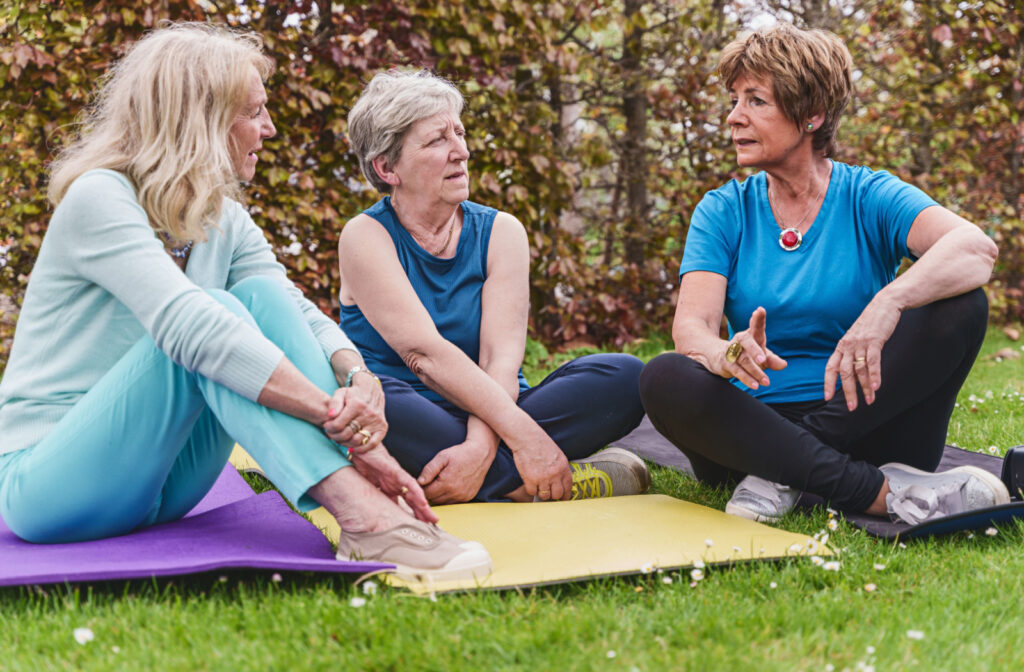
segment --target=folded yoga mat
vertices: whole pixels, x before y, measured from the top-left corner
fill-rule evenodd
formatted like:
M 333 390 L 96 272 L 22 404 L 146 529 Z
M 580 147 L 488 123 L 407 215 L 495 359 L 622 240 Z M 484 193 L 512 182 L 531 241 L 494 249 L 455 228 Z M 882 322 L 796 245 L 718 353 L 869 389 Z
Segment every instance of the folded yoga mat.
M 610 576 L 645 573 L 652 570 L 691 567 L 698 560 L 710 565 L 806 555 L 829 555 L 829 551 L 810 538 L 738 518 L 710 508 L 661 495 L 644 495 L 568 502 L 553 502 L 532 504 L 476 503 L 434 507 L 443 528 L 458 537 L 483 543 L 491 555 L 495 571 L 485 581 L 408 582 L 386 575 L 388 584 L 407 588 L 418 594 L 458 590 L 520 588 Z M 336 544 L 341 531 L 336 520 L 322 507 L 309 513 L 310 519 Z M 259 465 L 239 446 L 230 458 L 238 469 L 259 471 Z
M 330 544 L 317 529 L 291 510 L 276 491 L 256 495 L 231 465 L 227 465 L 215 485 L 203 500 L 184 519 L 143 529 L 124 536 L 94 541 L 68 544 L 37 545 L 20 541 L 0 519 L 0 586 L 126 579 L 186 574 L 226 568 L 250 568 L 305 571 L 366 573 L 392 567 L 381 563 L 335 561 Z
M 1009 522 L 1016 518 L 1024 519 L 1024 501 L 1012 501 L 1008 504 L 969 512 L 913 526 L 859 513 L 843 513 L 847 521 L 874 536 L 889 539 L 905 539 L 938 535 L 959 531 L 984 528 L 995 524 Z M 637 429 L 614 444 L 629 450 L 653 462 L 693 475 L 692 467 L 686 456 L 656 430 L 645 415 Z M 945 471 L 955 467 L 969 465 L 984 469 L 1000 477 L 1003 459 L 999 457 L 965 450 L 947 445 L 937 471 Z M 820 497 L 804 493 L 797 503 L 798 507 L 808 509 L 825 504 Z

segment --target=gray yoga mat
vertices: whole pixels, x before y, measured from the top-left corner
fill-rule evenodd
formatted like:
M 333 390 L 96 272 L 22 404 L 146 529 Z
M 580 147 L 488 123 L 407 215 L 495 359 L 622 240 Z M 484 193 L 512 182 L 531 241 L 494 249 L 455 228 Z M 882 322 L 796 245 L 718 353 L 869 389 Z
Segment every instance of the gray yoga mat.
M 885 519 L 858 513 L 842 512 L 847 521 L 874 536 L 888 539 L 933 536 L 964 530 L 978 529 L 1024 517 L 1024 501 L 1012 501 L 1008 504 L 956 515 L 914 526 L 903 523 L 895 523 Z M 615 443 L 618 447 L 625 448 L 654 463 L 679 470 L 692 476 L 693 470 L 687 457 L 656 430 L 645 415 L 639 426 L 632 432 Z M 969 465 L 982 468 L 999 477 L 1001 473 L 1003 458 L 965 450 L 947 445 L 937 471 L 943 471 L 960 466 Z M 820 497 L 804 493 L 798 502 L 797 507 L 809 509 L 826 505 Z

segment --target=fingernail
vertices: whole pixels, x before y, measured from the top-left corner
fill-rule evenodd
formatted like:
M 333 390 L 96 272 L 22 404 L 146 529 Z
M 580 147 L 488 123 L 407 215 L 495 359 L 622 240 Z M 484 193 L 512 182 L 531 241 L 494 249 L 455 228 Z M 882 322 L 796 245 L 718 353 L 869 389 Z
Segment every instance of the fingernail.
M 337 416 L 339 411 L 335 408 L 329 408 L 328 411 L 328 416 L 329 418 L 333 418 Z
M 852 411 L 853 410 L 855 409 L 855 404 L 851 403 L 848 403 L 848 410 Z

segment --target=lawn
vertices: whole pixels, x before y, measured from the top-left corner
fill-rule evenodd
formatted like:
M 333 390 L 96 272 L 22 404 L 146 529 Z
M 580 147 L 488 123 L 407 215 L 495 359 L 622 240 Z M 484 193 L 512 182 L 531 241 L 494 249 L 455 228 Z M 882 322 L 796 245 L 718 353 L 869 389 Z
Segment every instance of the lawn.
M 238 669 L 465 670 L 881 670 L 1006 670 L 1022 663 L 1020 597 L 1024 592 L 1024 524 L 905 545 L 880 542 L 841 522 L 828 541 L 839 554 L 839 571 L 827 571 L 805 559 L 706 569 L 704 579 L 694 582 L 688 572 L 669 572 L 528 590 L 419 597 L 378 586 L 372 592 L 346 578 L 254 572 L 224 572 L 172 579 L 0 590 L 0 670 L 117 669 L 234 670 Z M 950 427 L 949 442 L 973 450 L 1001 453 L 1024 438 L 1024 362 L 991 356 L 1004 348 L 1023 349 L 994 328 L 963 390 Z M 729 493 L 700 486 L 677 472 L 655 468 L 653 490 L 723 509 Z M 827 512 L 790 515 L 780 526 L 810 535 L 827 528 Z M 529 375 L 532 381 L 562 360 L 531 343 Z M 639 347 L 638 354 L 648 359 L 665 345 L 654 340 Z M 94 638 L 80 645 L 74 635 L 78 628 L 87 628 Z

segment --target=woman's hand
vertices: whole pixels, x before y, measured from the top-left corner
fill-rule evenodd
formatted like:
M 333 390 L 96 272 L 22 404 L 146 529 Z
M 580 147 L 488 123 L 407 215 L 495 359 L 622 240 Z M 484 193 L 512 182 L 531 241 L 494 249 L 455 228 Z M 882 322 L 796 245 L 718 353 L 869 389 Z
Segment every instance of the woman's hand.
M 350 458 L 355 469 L 372 484 L 378 488 L 386 495 L 393 498 L 402 498 L 411 509 L 416 518 L 426 523 L 436 523 L 439 519 L 431 509 L 421 487 L 412 476 L 407 473 L 387 451 L 384 446 L 378 443 L 374 448 L 354 454 Z
M 477 494 L 494 459 L 494 453 L 484 445 L 466 440 L 466 442 L 453 446 L 441 451 L 429 462 L 425 465 L 418 479 L 429 501 L 435 505 L 468 502 Z
M 530 420 L 529 425 L 515 435 L 514 439 L 505 438 L 505 442 L 512 452 L 515 464 L 528 495 L 537 497 L 541 500 L 566 500 L 571 496 L 572 480 L 568 460 L 558 447 L 540 426 Z
M 857 385 L 861 388 L 866 404 L 872 404 L 882 381 L 881 366 L 881 353 L 884 345 L 893 333 L 901 314 L 898 306 L 878 294 L 865 308 L 858 318 L 838 343 L 825 368 L 824 399 L 829 401 L 835 394 L 837 375 L 840 379 L 848 408 L 852 412 L 857 406 Z
M 384 413 L 385 396 L 375 377 L 368 375 L 357 374 L 352 380 L 351 387 L 336 389 L 328 406 L 328 420 L 322 425 L 329 438 L 348 447 L 352 455 L 370 451 L 377 447 L 385 437 L 388 428 Z
M 780 370 L 786 367 L 787 363 L 766 346 L 766 310 L 759 306 L 752 314 L 749 323 L 748 329 L 735 333 L 730 341 L 725 342 L 718 353 L 715 372 L 723 377 L 730 378 L 734 377 L 751 389 L 756 389 L 762 385 L 769 385 L 769 380 L 763 369 Z M 736 348 L 735 343 L 742 349 L 735 361 L 730 361 L 728 354 L 730 347 Z

